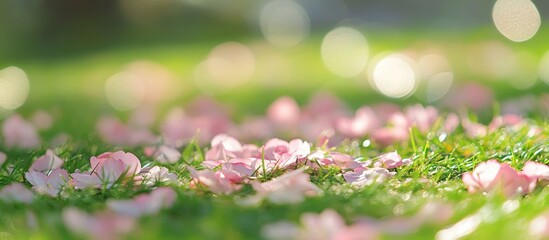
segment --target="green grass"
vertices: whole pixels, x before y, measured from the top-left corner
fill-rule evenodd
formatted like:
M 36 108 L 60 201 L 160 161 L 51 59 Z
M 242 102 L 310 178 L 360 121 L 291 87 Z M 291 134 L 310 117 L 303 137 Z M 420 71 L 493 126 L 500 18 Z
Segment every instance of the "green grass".
M 189 189 L 190 176 L 185 169 L 187 164 L 182 161 L 166 167 L 183 179 L 183 186 L 175 187 L 178 196 L 176 205 L 158 215 L 141 218 L 139 227 L 129 238 L 208 239 L 258 239 L 262 225 L 283 220 L 298 223 L 301 214 L 307 212 L 320 212 L 328 207 L 334 209 L 350 222 L 358 217 L 365 216 L 381 219 L 397 215 L 413 215 L 424 203 L 432 201 L 443 201 L 453 205 L 455 213 L 448 223 L 423 226 L 416 232 L 402 236 L 386 235 L 390 239 L 420 239 L 433 238 L 438 230 L 483 208 L 489 209 L 490 216 L 478 229 L 468 236 L 472 239 L 486 238 L 513 239 L 517 236 L 524 236 L 528 222 L 543 211 L 549 203 L 549 191 L 541 187 L 526 197 L 518 198 L 520 204 L 517 210 L 509 213 L 501 210 L 506 198 L 498 195 L 469 194 L 461 182 L 461 174 L 472 170 L 478 163 L 495 158 L 520 170 L 526 159 L 549 164 L 549 150 L 548 143 L 549 125 L 545 122 L 536 122 L 545 129 L 538 138 L 527 138 L 528 129 L 521 129 L 515 132 L 503 129 L 480 139 L 468 139 L 460 129 L 441 143 L 436 136 L 431 139 L 414 133 L 415 150 L 410 142 L 396 145 L 383 149 L 356 147 L 352 144 L 343 145 L 347 152 L 355 152 L 354 156 L 373 157 L 391 150 L 396 150 L 404 157 L 413 157 L 413 164 L 397 169 L 396 177 L 384 183 L 358 188 L 347 185 L 338 169 L 309 170 L 312 182 L 323 188 L 322 196 L 307 198 L 302 204 L 290 205 L 277 205 L 266 202 L 258 207 L 243 207 L 235 203 L 234 196 L 245 196 L 253 192 L 249 186 L 232 196 L 218 196 Z M 129 198 L 148 189 L 140 187 L 132 189 L 121 185 L 104 191 L 90 190 L 69 190 L 66 197 L 53 198 L 46 196 L 38 196 L 38 200 L 29 206 L 1 203 L 0 229 L 12 233 L 17 238 L 31 238 L 46 239 L 74 237 L 64 226 L 60 217 L 63 207 L 74 206 L 90 211 L 105 209 L 105 201 L 110 198 Z M 77 169 L 89 169 L 89 157 L 115 148 L 101 144 L 95 139 L 90 139 L 91 144 L 87 141 L 76 141 L 54 150 L 66 161 L 64 168 L 71 172 Z M 0 171 L 0 186 L 12 182 L 25 182 L 23 176 L 34 158 L 44 153 L 40 150 L 30 152 L 8 151 L 9 160 Z M 201 160 L 192 145 L 183 155 L 183 160 L 197 168 Z M 38 221 L 38 229 L 28 230 L 26 216 L 29 211 L 36 214 Z M 145 166 L 154 161 L 144 156 L 141 149 L 125 149 L 136 154 Z M 11 164 L 16 166 L 13 174 L 7 174 L 5 166 Z
M 528 124 L 540 126 L 543 132 L 536 138 L 527 137 L 528 127 L 514 131 L 502 129 L 479 139 L 468 139 L 461 128 L 441 142 L 436 132 L 425 135 L 413 131 L 412 140 L 380 149 L 374 146 L 365 148 L 349 141 L 338 148 L 357 157 L 371 158 L 395 149 L 401 156 L 414 158 L 412 164 L 398 169 L 395 177 L 387 182 L 359 188 L 347 185 L 338 169 L 307 170 L 313 182 L 323 190 L 322 196 L 308 198 L 302 203 L 294 205 L 278 205 L 266 202 L 258 207 L 244 207 L 235 203 L 235 196 L 244 196 L 254 193 L 250 186 L 245 186 L 241 191 L 229 196 L 220 196 L 189 189 L 190 176 L 186 168 L 188 164 L 199 167 L 201 156 L 195 145 L 183 150 L 182 162 L 166 166 L 183 180 L 183 186 L 173 186 L 178 196 L 175 205 L 157 215 L 139 219 L 139 226 L 128 238 L 141 239 L 259 239 L 262 226 L 282 220 L 298 223 L 301 214 L 307 212 L 320 212 L 327 208 L 335 209 L 350 224 L 363 215 L 382 220 L 397 215 L 411 216 L 427 202 L 440 201 L 450 203 L 455 213 L 447 223 L 424 225 L 418 231 L 401 236 L 385 235 L 385 239 L 431 239 L 440 230 L 482 209 L 489 212 L 477 230 L 466 237 L 470 239 L 516 239 L 525 235 L 530 220 L 549 208 L 549 189 L 540 187 L 528 196 L 517 198 L 520 205 L 515 211 L 506 212 L 501 208 L 507 200 L 499 195 L 468 194 L 460 176 L 473 169 L 478 163 L 491 159 L 497 159 L 519 169 L 528 159 L 549 164 L 549 126 L 546 116 L 534 111 Z M 27 116 L 37 108 L 52 111 L 58 120 L 50 130 L 42 133 L 43 139 L 50 139 L 60 132 L 68 132 L 72 137 L 72 141 L 54 150 L 66 161 L 64 167 L 69 172 L 89 169 L 89 157 L 120 148 L 103 144 L 94 133 L 94 123 L 100 115 L 114 112 L 108 105 L 103 95 L 103 82 L 128 63 L 137 59 L 146 59 L 164 65 L 176 75 L 182 86 L 189 86 L 190 92 L 170 104 L 181 104 L 199 93 L 192 84 L 193 65 L 205 58 L 211 47 L 226 40 L 254 43 L 255 39 L 221 39 L 217 41 L 174 44 L 168 46 L 126 47 L 87 54 L 49 59 L 20 59 L 4 65 L 15 65 L 25 70 L 29 76 L 32 87 L 28 103 L 19 111 Z M 281 52 L 295 68 L 295 75 L 274 87 L 263 86 L 255 79 L 245 87 L 217 96 L 220 101 L 235 106 L 234 117 L 246 114 L 262 114 L 269 103 L 280 95 L 291 95 L 303 104 L 311 93 L 320 89 L 331 89 L 352 107 L 383 101 L 391 101 L 403 104 L 422 100 L 414 96 L 405 100 L 391 100 L 381 97 L 355 79 L 339 79 L 325 69 L 319 57 L 320 36 L 315 35 L 301 47 Z M 15 239 L 56 239 L 79 238 L 65 227 L 60 216 L 63 208 L 73 205 L 90 212 L 105 209 L 105 200 L 112 198 L 128 198 L 149 190 L 141 187 L 116 186 L 105 191 L 87 190 L 83 191 L 69 190 L 66 196 L 55 198 L 37 195 L 38 200 L 30 205 L 0 203 L 0 240 L 8 232 Z M 7 163 L 0 167 L 0 188 L 12 182 L 21 182 L 30 187 L 23 177 L 33 160 L 44 153 L 45 147 L 33 151 L 11 150 L 0 147 L 0 151 L 6 152 L 9 157 Z M 484 30 L 459 38 L 460 33 L 434 35 L 437 40 L 449 40 L 443 46 L 452 50 L 451 59 L 459 64 L 456 69 L 458 81 L 476 77 L 459 65 L 464 61 L 459 52 L 462 41 L 478 41 L 494 35 Z M 372 33 L 366 33 L 374 53 L 394 49 L 403 49 L 421 33 Z M 535 53 L 538 59 L 545 50 L 542 40 L 546 33 L 541 30 L 539 36 L 524 45 L 508 44 Z M 494 84 L 497 98 L 508 98 L 526 94 L 502 84 Z M 123 148 L 139 156 L 143 165 L 153 164 L 153 159 L 146 157 L 141 148 Z M 548 87 L 539 82 L 536 88 L 528 90 L 529 94 L 545 93 Z M 27 216 L 29 212 L 35 213 L 37 221 L 37 228 L 29 227 Z M 15 165 L 13 173 L 7 173 L 7 165 Z M 208 147 L 200 145 L 201 153 Z

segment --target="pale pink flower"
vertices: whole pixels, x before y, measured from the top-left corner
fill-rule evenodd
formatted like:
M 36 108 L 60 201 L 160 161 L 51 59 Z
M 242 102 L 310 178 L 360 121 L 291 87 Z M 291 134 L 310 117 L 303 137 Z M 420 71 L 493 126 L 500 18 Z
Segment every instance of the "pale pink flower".
M 165 145 L 161 145 L 155 148 L 148 148 L 146 149 L 149 154 L 147 155 L 151 156 L 157 161 L 164 164 L 171 164 L 175 163 L 179 161 L 181 157 L 181 152 L 175 148 Z
M 493 103 L 493 91 L 485 86 L 474 82 L 470 82 L 458 87 L 453 89 L 449 94 L 447 94 L 444 100 L 444 104 L 454 109 L 458 109 L 464 107 L 471 108 L 476 111 L 479 111 L 488 107 Z
M 214 137 L 211 141 L 211 149 L 208 150 L 205 155 L 205 161 L 201 164 L 207 167 L 212 168 L 216 167 L 224 163 L 226 163 L 231 159 L 241 157 L 247 157 L 246 154 L 249 148 L 245 150 L 245 149 L 239 141 L 234 138 L 224 134 L 221 134 Z
M 286 129 L 294 127 L 299 123 L 301 112 L 300 114 L 300 109 L 298 105 L 294 99 L 288 96 L 284 96 L 275 100 L 269 107 L 267 111 L 267 116 L 269 120 L 279 127 Z
M 349 155 L 337 152 L 326 152 L 322 150 L 317 150 L 306 157 L 310 163 L 315 163 L 318 161 L 319 164 L 323 166 L 335 165 L 336 166 L 343 169 L 353 169 L 358 168 L 362 166 L 359 162 L 354 161 L 354 159 Z M 314 167 L 316 166 L 313 164 L 308 164 Z
M 220 172 L 214 172 L 210 170 L 206 169 L 207 170 L 196 171 L 193 167 L 188 167 L 188 169 L 191 173 L 193 180 L 192 184 L 195 186 L 198 184 L 206 187 L 207 189 L 216 194 L 229 194 L 240 189 L 242 187 L 236 182 L 231 181 L 231 179 L 227 178 Z
M 7 155 L 5 153 L 1 152 L 0 153 L 0 167 L 5 163 L 7 159 Z
M 297 160 L 302 159 L 306 157 L 310 154 L 310 147 L 309 143 L 299 139 L 295 139 L 288 142 L 275 138 L 268 141 L 263 147 L 263 152 L 265 160 L 274 161 L 279 168 L 285 168 L 290 165 L 297 162 Z
M 64 163 L 64 161 L 59 157 L 50 149 L 48 149 L 44 155 L 35 160 L 29 169 L 29 171 L 46 172 L 48 172 L 52 170 L 57 169 L 62 167 Z
M 343 175 L 345 180 L 353 185 L 360 186 L 370 185 L 374 183 L 381 183 L 385 181 L 395 175 L 395 173 L 389 171 L 385 168 L 357 168 L 352 172 L 348 172 Z
M 396 152 L 392 152 L 384 154 L 380 156 L 376 163 L 374 163 L 374 167 L 391 169 L 399 167 L 403 165 L 411 163 L 410 159 L 402 159 L 402 157 L 395 151 Z
M 443 130 L 444 128 L 445 133 L 453 133 L 455 130 L 459 125 L 460 120 L 458 116 L 454 113 L 451 113 L 447 115 L 443 125 Z
M 488 132 L 488 128 L 485 126 L 479 123 L 472 122 L 468 119 L 464 119 L 463 121 L 462 119 L 462 125 L 464 129 L 467 136 L 471 138 L 477 138 L 484 137 L 486 136 Z
M 238 135 L 240 139 L 247 140 L 262 140 L 270 138 L 274 136 L 272 123 L 265 118 L 261 117 L 248 117 L 243 120 L 239 127 L 238 131 Z
M 17 182 L 4 187 L 0 191 L 0 200 L 7 202 L 11 202 L 24 203 L 30 204 L 34 199 L 34 197 L 33 193 L 22 184 Z
M 114 183 L 123 177 L 132 176 L 138 174 L 141 170 L 141 164 L 138 158 L 131 153 L 126 153 L 122 151 L 112 153 L 110 152 L 103 153 L 97 157 L 92 157 L 90 160 L 92 171 L 83 173 L 75 173 L 71 174 L 75 185 L 78 188 L 84 188 L 91 187 L 100 188 L 104 185 L 107 187 L 111 187 Z
M 525 120 L 520 116 L 512 114 L 508 114 L 501 116 L 495 117 L 492 121 L 488 126 L 489 133 L 490 132 L 492 132 L 499 128 L 504 127 L 514 127 L 519 126 L 525 123 Z
M 380 127 L 380 123 L 375 112 L 371 108 L 367 107 L 362 107 L 356 111 L 355 116 L 351 118 L 345 117 L 340 118 L 337 122 L 337 130 L 345 136 L 351 138 L 357 138 L 362 137 L 369 133 L 373 130 Z
M 308 103 L 304 108 L 304 115 L 309 119 L 313 119 L 317 120 L 322 119 L 327 121 L 332 122 L 336 120 L 340 117 L 345 116 L 348 110 L 343 102 L 338 98 L 331 93 L 327 91 L 321 91 L 312 95 Z
M 531 185 L 531 179 L 527 176 L 518 172 L 506 163 L 500 163 L 496 160 L 487 160 L 489 161 L 483 162 L 476 166 L 472 173 L 466 172 L 468 173 L 463 174 L 462 179 L 467 186 L 470 193 L 481 192 L 491 192 L 497 190 L 501 190 L 504 195 L 509 197 L 515 195 L 520 194 L 524 195 L 529 193 L 530 189 L 532 189 Z
M 375 130 L 371 136 L 371 138 L 374 142 L 382 147 L 388 146 L 392 144 L 397 142 L 401 142 L 405 141 L 409 138 L 409 134 L 408 129 L 400 128 L 381 128 L 376 130 Z
M 193 129 L 191 125 L 191 121 L 182 108 L 173 108 L 168 114 L 161 126 L 161 131 L 166 140 L 169 145 L 176 146 L 181 146 L 188 142 L 189 139 L 193 137 L 196 133 L 196 129 Z
M 303 201 L 305 196 L 315 196 L 320 194 L 321 190 L 314 184 L 310 182 L 308 174 L 304 173 L 304 168 L 280 175 L 282 176 L 263 183 L 253 182 L 252 185 L 257 194 L 247 201 L 252 204 L 259 202 L 263 199 L 267 198 L 270 202 L 278 204 L 298 203 Z
M 36 171 L 30 171 L 25 174 L 25 178 L 33 185 L 33 189 L 37 192 L 48 195 L 54 197 L 58 196 L 61 191 L 66 184 L 69 180 L 69 175 L 66 170 L 62 169 L 56 169 L 47 175 L 45 173 Z
M 546 165 L 541 163 L 531 161 L 527 161 L 524 165 L 522 172 L 525 175 L 531 178 L 533 178 L 543 180 L 549 180 L 549 166 Z
M 223 133 L 229 132 L 232 126 L 233 126 L 228 117 L 223 114 L 197 109 L 195 112 L 199 115 L 188 116 L 181 108 L 177 108 L 170 111 L 168 115 L 162 124 L 161 131 L 168 145 L 180 147 L 188 142 L 194 137 L 197 136 L 197 143 L 204 144 L 211 140 L 214 136 Z
M 121 239 L 123 235 L 131 232 L 136 224 L 134 218 L 120 215 L 110 212 L 102 212 L 91 215 L 73 207 L 69 207 L 64 210 L 62 214 L 64 223 L 67 228 L 76 233 L 88 236 L 95 240 L 110 240 Z
M 422 106 L 418 104 L 413 106 L 407 107 L 405 111 L 407 120 L 408 120 L 410 125 L 417 127 L 420 132 L 425 134 L 429 131 L 434 123 L 438 117 L 438 112 L 435 108 L 430 106 L 426 107 Z
M 524 175 L 528 176 L 531 182 L 529 191 L 532 191 L 535 187 L 538 181 L 541 181 L 542 185 L 546 186 L 549 182 L 549 166 L 548 166 L 544 164 L 531 161 L 527 161 L 525 164 L 521 173 Z
M 173 174 L 175 173 L 170 173 L 168 169 L 164 167 L 154 166 L 149 170 L 145 173 L 143 174 L 144 184 L 147 185 L 151 186 L 158 183 L 168 183 L 177 184 L 178 182 L 177 175 Z
M 108 200 L 107 205 L 110 209 L 117 213 L 128 216 L 134 217 L 138 217 L 146 215 L 152 215 L 158 213 L 162 209 L 171 207 L 174 203 L 176 199 L 176 194 L 174 190 L 170 188 L 166 187 L 161 187 L 154 190 L 148 194 L 141 194 L 137 196 L 132 199 L 126 200 Z
M 38 147 L 40 144 L 40 139 L 37 131 L 35 127 L 30 123 L 24 120 L 21 116 L 17 115 L 13 115 L 4 121 L 2 128 L 4 139 L 5 146 L 9 148 L 13 148 L 15 147 L 25 149 L 32 149 Z
M 98 121 L 96 125 L 97 130 L 101 138 L 107 143 L 115 145 L 134 146 L 148 144 L 152 144 L 155 140 L 156 137 L 147 129 L 142 127 L 127 125 L 123 123 L 119 120 L 113 117 L 101 117 Z

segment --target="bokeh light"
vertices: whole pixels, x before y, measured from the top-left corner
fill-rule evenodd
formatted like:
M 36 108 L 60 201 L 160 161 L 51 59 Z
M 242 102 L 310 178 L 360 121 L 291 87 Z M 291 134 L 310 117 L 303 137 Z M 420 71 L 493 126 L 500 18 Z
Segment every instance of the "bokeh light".
M 490 42 L 485 42 L 472 46 L 469 52 L 467 61 L 469 69 L 475 73 L 492 80 L 497 80 L 509 78 L 511 76 L 515 75 L 519 68 L 519 58 L 515 51 L 505 44 L 497 41 L 488 41 Z
M 438 100 L 445 96 L 451 88 L 454 76 L 453 73 L 449 72 L 442 72 L 432 76 L 429 80 L 427 84 L 427 101 L 429 102 L 433 102 Z
M 255 71 L 256 65 L 256 59 L 254 54 L 250 48 L 242 44 L 234 42 L 227 42 L 217 46 L 211 51 L 206 60 L 199 64 L 195 70 L 195 83 L 203 92 L 211 94 L 224 91 L 241 85 L 247 82 L 251 78 Z
M 446 57 L 440 54 L 434 53 L 431 53 L 421 56 L 417 62 L 418 72 L 418 78 L 425 80 L 437 74 L 444 72 L 448 72 L 451 70 L 450 65 Z
M 369 49 L 368 44 L 364 36 L 358 31 L 349 27 L 339 27 L 329 32 L 324 38 L 321 47 L 321 53 L 322 59 L 326 67 L 333 73 L 338 76 L 345 78 L 354 77 L 363 71 L 366 66 L 368 59 Z
M 0 110 L 14 110 L 21 106 L 26 100 L 28 96 L 29 92 L 30 84 L 26 73 L 22 70 L 16 67 L 8 67 L 0 71 Z
M 262 9 L 260 13 L 259 25 L 262 32 L 266 39 L 273 44 L 280 47 L 289 47 L 298 44 L 302 41 L 309 35 L 310 27 L 310 21 L 306 11 L 305 11 L 301 5 L 293 1 L 287 0 L 279 0 L 277 1 L 272 1 L 266 4 Z
M 537 71 L 536 67 L 537 63 L 534 56 L 528 52 L 522 51 L 517 53 L 517 56 L 519 60 L 517 69 L 515 73 L 511 77 L 507 79 L 510 85 L 515 88 L 521 90 L 525 90 L 534 86 L 537 81 L 538 77 Z
M 126 66 L 125 71 L 135 75 L 135 76 L 139 77 L 145 86 L 146 90 L 144 93 L 143 100 L 148 103 L 156 103 L 171 100 L 184 90 L 184 89 L 178 87 L 175 77 L 168 69 L 161 65 L 153 62 L 141 60 L 130 63 Z
M 540 62 L 539 67 L 539 76 L 545 83 L 549 85 L 549 51 L 547 51 L 543 56 Z
M 534 3 L 530 0 L 497 0 L 493 8 L 492 17 L 495 25 L 500 33 L 512 41 L 519 42 L 525 41 L 533 37 L 538 30 L 541 24 L 541 20 L 540 15 Z
M 125 111 L 134 109 L 139 106 L 144 102 L 144 98 L 146 89 L 146 85 L 142 79 L 136 75 L 129 72 L 122 72 L 112 76 L 106 81 L 105 86 L 105 90 L 106 96 L 111 106 L 117 110 L 121 111 Z
M 371 80 L 375 88 L 383 95 L 393 98 L 403 98 L 413 93 L 416 85 L 416 73 L 413 61 L 406 56 L 398 53 L 394 53 L 386 56 L 376 63 L 371 75 Z

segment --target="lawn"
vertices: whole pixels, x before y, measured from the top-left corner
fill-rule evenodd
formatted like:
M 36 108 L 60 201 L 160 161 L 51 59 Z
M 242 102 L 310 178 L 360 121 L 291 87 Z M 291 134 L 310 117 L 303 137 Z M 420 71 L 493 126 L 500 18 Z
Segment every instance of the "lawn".
M 473 80 L 485 85 L 494 95 L 487 106 L 477 109 L 451 107 L 441 101 L 428 103 L 420 93 L 398 100 L 382 96 L 372 89 L 365 76 L 346 79 L 335 76 L 324 67 L 319 52 L 322 36 L 313 36 L 298 48 L 278 50 L 255 38 L 222 39 L 153 45 L 132 44 L 89 52 L 2 61 L 3 66 L 17 66 L 27 73 L 31 88 L 28 99 L 19 110 L 3 113 L 3 135 L 0 146 L 7 159 L 0 167 L 0 239 L 79 239 L 85 236 L 94 239 L 289 239 L 332 239 L 337 235 L 351 237 L 338 239 L 515 239 L 531 238 L 537 230 L 549 238 L 549 191 L 545 186 L 549 171 L 539 165 L 538 175 L 521 172 L 527 161 L 549 164 L 548 86 L 540 80 L 528 90 L 517 90 L 508 84 L 474 72 L 466 66 L 471 47 L 495 38 L 496 33 L 481 29 L 472 33 L 445 33 L 365 31 L 372 56 L 382 52 L 408 49 L 423 52 L 422 36 L 431 36 L 437 48 L 445 51 L 453 67 L 455 84 L 459 86 Z M 257 61 L 263 64 L 273 58 L 283 58 L 289 73 L 272 76 L 275 81 L 268 81 L 257 71 L 247 84 L 211 96 L 217 103 L 195 98 L 203 93 L 193 81 L 196 64 L 205 59 L 212 48 L 226 41 L 240 42 L 263 54 Z M 105 96 L 104 82 L 135 60 L 146 60 L 161 65 L 174 76 L 177 96 L 154 105 L 154 114 L 114 110 Z M 537 62 L 545 51 L 546 31 L 540 31 L 535 39 L 520 45 L 503 42 L 518 52 L 527 50 Z M 472 186 L 461 178 L 491 158 L 498 161 L 481 175 L 482 186 Z M 38 188 L 40 177 L 31 182 L 28 171 L 52 176 L 57 167 L 68 173 L 59 184 L 46 181 Z M 129 167 L 130 156 L 119 157 L 107 156 L 101 166 L 89 160 L 104 153 L 122 151 L 135 155 L 140 165 L 138 170 Z M 530 108 L 510 115 L 505 108 L 527 97 Z M 330 91 L 344 106 L 331 98 L 310 100 L 318 90 Z M 154 166 L 162 167 L 170 173 L 149 182 Z M 32 119 L 37 110 L 45 110 L 47 127 L 39 128 L 43 118 Z M 9 194 L 5 187 L 21 182 L 28 193 L 20 188 Z M 262 120 L 259 126 L 245 125 L 251 114 Z M 24 146 L 34 134 L 28 132 L 37 132 L 40 143 Z M 106 123 L 103 132 L 99 120 L 112 115 L 116 120 Z M 334 127 L 332 134 L 316 130 L 317 125 Z M 32 163 L 46 161 L 45 169 L 36 169 Z M 173 107 L 184 107 L 186 115 L 174 113 Z M 526 189 L 519 178 L 538 186 Z M 243 144 L 254 144 L 257 149 L 246 152 Z M 305 139 L 300 144 L 285 142 L 296 138 Z M 220 136 L 210 144 L 211 139 L 222 132 L 234 137 Z M 63 166 L 55 167 L 56 156 L 63 161 Z M 283 101 L 280 96 L 290 96 L 295 102 Z M 90 181 L 89 176 L 98 176 L 100 182 Z M 354 110 L 367 108 L 365 116 Z M 353 124 L 344 126 L 342 118 Z M 272 138 L 283 139 L 274 144 Z M 353 174 L 361 176 L 351 181 Z M 48 148 L 53 151 L 44 157 Z

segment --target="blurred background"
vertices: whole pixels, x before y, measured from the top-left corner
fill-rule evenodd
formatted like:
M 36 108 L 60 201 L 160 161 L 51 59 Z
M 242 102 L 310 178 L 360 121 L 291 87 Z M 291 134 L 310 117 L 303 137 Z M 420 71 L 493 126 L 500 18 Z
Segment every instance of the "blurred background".
M 251 113 L 263 113 L 270 102 L 282 95 L 290 95 L 302 104 L 316 91 L 329 90 L 353 106 L 382 101 L 409 102 L 447 106 L 464 97 L 463 92 L 475 92 L 479 96 L 494 94 L 496 98 L 525 98 L 523 105 L 529 105 L 528 98 L 549 91 L 549 28 L 545 23 L 549 18 L 549 2 L 538 0 L 461 1 L 439 0 L 402 1 L 398 0 L 274 0 L 268 1 L 238 0 L 2 0 L 0 4 L 0 65 L 4 78 L 28 78 L 28 100 L 23 90 L 11 105 L 3 103 L 5 110 L 14 110 L 25 101 L 22 110 L 60 106 L 86 106 L 81 111 L 104 112 L 129 111 L 143 104 L 178 105 L 199 95 L 207 95 Z M 26 88 L 0 82 L 0 92 L 14 94 L 17 89 Z M 10 65 L 18 68 L 5 71 Z

